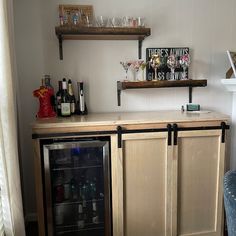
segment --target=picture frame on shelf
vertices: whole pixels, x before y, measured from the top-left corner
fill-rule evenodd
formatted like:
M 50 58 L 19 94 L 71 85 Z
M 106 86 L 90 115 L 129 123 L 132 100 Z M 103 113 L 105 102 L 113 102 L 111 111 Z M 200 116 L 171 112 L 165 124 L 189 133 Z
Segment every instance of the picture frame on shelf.
M 235 79 L 236 77 L 236 52 L 231 51 L 227 50 L 227 53 L 230 63 L 232 69 L 229 69 L 229 71 L 230 75 L 226 76 L 226 77 L 230 78 L 232 75 L 233 73 Z
M 181 66 L 179 62 L 182 56 L 187 55 L 188 57 L 188 65 L 190 62 L 190 56 L 189 58 L 190 51 L 188 47 L 177 47 L 173 48 L 146 48 L 146 60 L 147 64 L 146 71 L 146 80 L 150 81 L 155 79 L 156 76 L 158 81 L 159 80 L 182 80 L 184 76 L 185 79 L 189 79 L 189 65 L 185 67 Z M 170 66 L 168 64 L 168 59 L 170 55 L 174 55 L 176 61 L 174 70 L 171 70 Z M 153 55 L 159 55 L 160 65 L 155 68 L 151 63 Z
M 71 26 L 76 25 L 82 27 L 87 27 L 92 26 L 93 18 L 94 20 L 94 15 L 93 6 L 91 5 L 59 5 L 59 13 L 60 23 L 61 27 L 63 25 Z

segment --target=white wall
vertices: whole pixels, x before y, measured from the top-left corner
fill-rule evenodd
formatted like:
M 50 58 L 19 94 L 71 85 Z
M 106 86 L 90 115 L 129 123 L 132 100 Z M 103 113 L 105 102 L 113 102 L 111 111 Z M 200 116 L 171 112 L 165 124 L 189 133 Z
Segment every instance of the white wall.
M 190 74 L 193 79 L 200 79 L 204 78 L 208 80 L 208 86 L 204 88 L 193 88 L 193 102 L 200 103 L 203 109 L 216 110 L 231 115 L 232 109 L 232 95 L 225 90 L 220 83 L 220 79 L 225 77 L 225 73 L 229 66 L 226 49 L 236 50 L 235 40 L 236 36 L 235 25 L 236 1 L 232 0 L 223 1 L 219 0 L 181 0 L 177 1 L 171 0 L 151 0 L 147 1 L 135 0 L 92 0 L 88 1 L 80 0 L 63 1 L 33 0 L 14 0 L 17 59 L 20 88 L 20 121 L 21 153 L 24 182 L 25 203 L 26 213 L 31 213 L 35 211 L 35 200 L 30 193 L 34 193 L 33 160 L 30 124 L 33 120 L 38 108 L 37 100 L 32 95 L 32 91 L 39 87 L 42 74 L 49 73 L 53 79 L 53 85 L 57 90 L 57 81 L 65 77 L 71 78 L 74 82 L 82 79 L 86 84 L 88 108 L 90 112 L 159 110 L 178 109 L 188 101 L 188 88 L 153 89 L 126 91 L 122 93 L 122 107 L 117 107 L 116 81 L 122 79 L 124 73 L 119 62 L 123 60 L 137 58 L 137 41 L 65 41 L 63 45 L 64 49 L 64 61 L 59 61 L 58 42 L 53 28 L 58 24 L 58 14 L 57 10 L 59 4 L 93 4 L 95 15 L 118 16 L 144 16 L 152 33 L 143 43 L 142 53 L 145 59 L 145 48 L 150 47 L 189 47 L 191 51 L 192 61 Z M 236 160 L 232 165 L 236 168 Z

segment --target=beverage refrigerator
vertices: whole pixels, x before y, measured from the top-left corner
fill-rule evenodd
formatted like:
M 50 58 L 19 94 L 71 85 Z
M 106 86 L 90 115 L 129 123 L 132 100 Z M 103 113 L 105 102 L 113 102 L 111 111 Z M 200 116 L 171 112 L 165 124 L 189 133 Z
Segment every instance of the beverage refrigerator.
M 96 137 L 98 138 L 70 139 L 62 139 L 44 140 L 41 144 L 41 150 L 43 155 L 44 177 L 44 195 L 45 219 L 47 219 L 46 230 L 48 236 L 55 235 L 72 236 L 76 235 L 81 236 L 108 236 L 112 235 L 111 212 L 110 172 L 110 142 L 109 137 Z

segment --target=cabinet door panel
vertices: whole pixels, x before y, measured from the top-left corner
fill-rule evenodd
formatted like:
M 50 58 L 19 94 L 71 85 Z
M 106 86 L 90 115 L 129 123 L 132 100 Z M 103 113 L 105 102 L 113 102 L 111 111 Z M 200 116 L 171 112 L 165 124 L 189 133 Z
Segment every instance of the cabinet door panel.
M 224 145 L 221 144 L 220 131 L 199 131 L 195 132 L 180 132 L 178 140 L 178 192 L 177 196 L 178 214 L 178 235 L 205 235 L 210 236 L 217 235 L 221 235 L 221 224 L 222 202 L 222 193 L 223 163 L 223 154 L 222 150 Z
M 167 190 L 166 186 L 167 184 L 167 167 L 168 151 L 166 134 L 157 134 L 150 136 L 146 135 L 145 137 L 142 135 L 138 136 L 133 134 L 124 136 L 123 147 L 123 179 L 124 213 L 124 235 L 127 236 L 133 235 L 138 236 L 149 235 L 147 236 L 166 235 L 166 222 L 167 206 L 166 202 Z

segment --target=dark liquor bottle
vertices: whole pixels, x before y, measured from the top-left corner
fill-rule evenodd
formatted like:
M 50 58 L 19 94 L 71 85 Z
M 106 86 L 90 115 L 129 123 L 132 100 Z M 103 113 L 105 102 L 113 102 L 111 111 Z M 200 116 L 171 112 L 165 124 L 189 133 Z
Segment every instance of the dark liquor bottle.
M 67 90 L 67 83 L 65 78 L 64 77 L 62 83 L 62 87 L 61 104 L 61 116 L 66 117 L 71 116 L 70 101 L 70 96 Z
M 56 94 L 56 105 L 57 115 L 60 116 L 61 116 L 61 103 L 62 89 L 62 81 L 58 81 L 59 90 L 58 91 Z
M 42 78 L 41 80 L 41 84 L 40 88 L 45 88 L 45 78 Z
M 71 200 L 75 201 L 78 200 L 78 189 L 77 182 L 73 177 L 70 182 L 70 186 L 71 192 L 70 197 L 71 195 Z
M 77 106 L 76 110 L 77 109 L 76 113 L 79 115 L 85 115 L 89 112 L 87 112 L 87 107 L 85 102 L 84 91 L 84 87 L 83 82 L 77 82 L 78 90 L 78 99 Z
M 52 85 L 51 84 L 51 80 L 50 75 L 45 75 L 44 77 L 45 83 L 45 87 L 52 90 L 53 94 L 52 92 L 53 95 L 51 97 L 51 104 L 55 112 L 56 110 L 56 105 L 55 100 L 54 89 Z
M 72 81 L 70 79 L 68 82 L 68 92 L 70 96 L 70 103 L 71 113 L 72 115 L 75 114 L 75 105 L 76 101 L 73 91 L 72 85 Z

